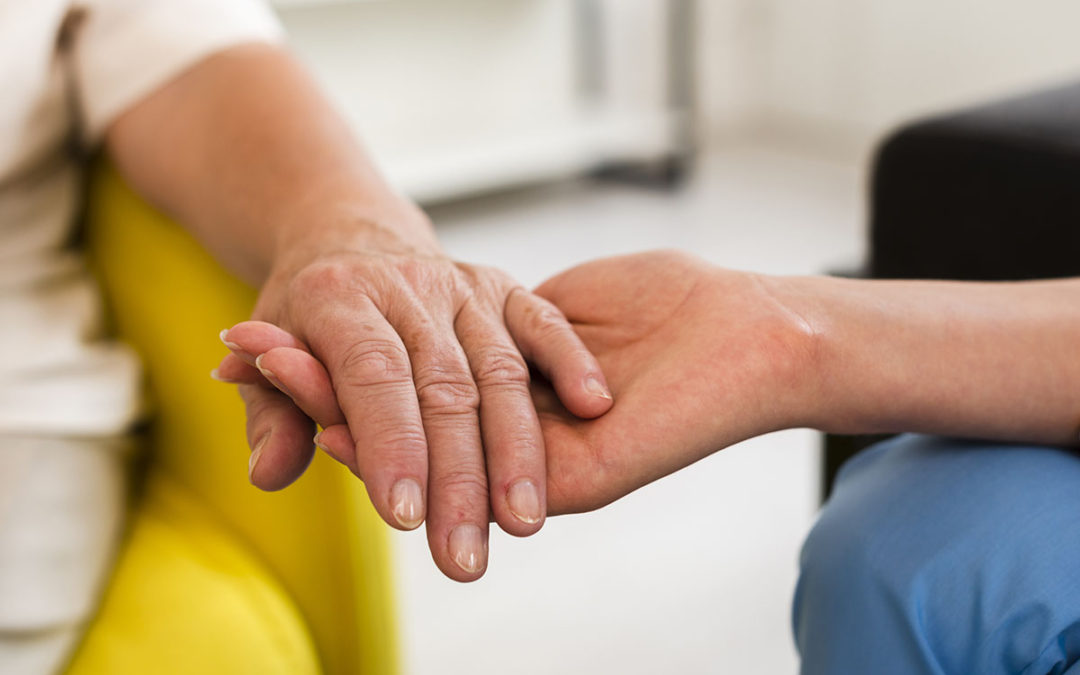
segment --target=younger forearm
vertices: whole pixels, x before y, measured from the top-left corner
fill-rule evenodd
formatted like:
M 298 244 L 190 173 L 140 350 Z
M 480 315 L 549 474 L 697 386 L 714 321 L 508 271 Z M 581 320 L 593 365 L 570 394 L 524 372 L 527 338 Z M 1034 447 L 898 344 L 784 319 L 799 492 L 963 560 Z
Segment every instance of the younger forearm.
M 832 279 L 791 280 L 796 304 L 815 332 L 816 425 L 826 430 L 845 433 L 914 431 L 1015 441 L 1077 444 L 1080 422 L 1080 280 L 1003 283 L 860 281 Z

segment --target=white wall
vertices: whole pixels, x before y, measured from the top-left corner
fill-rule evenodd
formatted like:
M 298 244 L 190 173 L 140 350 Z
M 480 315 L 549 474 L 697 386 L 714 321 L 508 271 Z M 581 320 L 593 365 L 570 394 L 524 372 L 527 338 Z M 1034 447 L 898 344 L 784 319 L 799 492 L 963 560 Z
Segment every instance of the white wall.
M 706 137 L 720 137 L 739 132 L 751 124 L 760 113 L 765 94 L 769 13 L 766 4 L 757 0 L 697 0 L 697 93 L 699 122 Z
M 713 138 L 749 127 L 814 133 L 863 144 L 910 116 L 1024 90 L 1071 77 L 1080 79 L 1080 3 L 1070 0 L 1029 0 L 1023 3 L 1004 0 L 700 0 L 703 11 L 700 55 L 703 114 Z
M 571 174 L 611 160 L 661 155 L 673 144 L 673 115 L 666 109 L 664 0 L 594 0 L 598 30 L 582 39 L 582 3 L 575 0 L 275 0 L 295 50 L 306 61 L 373 151 L 378 163 L 403 190 L 420 200 L 437 200 L 479 190 Z M 583 87 L 589 51 L 596 54 L 595 81 L 603 86 Z
M 434 145 L 447 148 L 475 138 L 504 134 L 509 127 L 553 125 L 572 116 L 575 101 L 572 35 L 563 27 L 570 22 L 568 2 L 492 2 L 488 0 L 456 0 L 452 2 L 412 0 L 401 2 L 342 3 L 282 11 L 292 41 L 374 148 L 386 154 L 415 153 Z

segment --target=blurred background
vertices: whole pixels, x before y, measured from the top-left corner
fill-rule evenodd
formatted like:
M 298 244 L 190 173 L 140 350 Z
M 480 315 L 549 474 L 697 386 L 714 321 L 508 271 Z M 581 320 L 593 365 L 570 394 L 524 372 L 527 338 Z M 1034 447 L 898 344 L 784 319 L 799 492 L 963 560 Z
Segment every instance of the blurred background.
M 394 183 L 429 209 L 452 256 L 501 267 L 529 285 L 585 259 L 657 247 L 688 249 L 717 264 L 772 273 L 805 274 L 858 267 L 863 257 L 865 172 L 876 142 L 892 127 L 915 116 L 1028 90 L 1080 75 L 1080 4 L 1064 0 L 606 0 L 273 0 L 298 53 L 315 71 Z M 522 541 L 493 531 L 489 573 L 479 582 L 464 586 L 444 579 L 430 561 L 423 533 L 393 534 L 405 666 L 410 673 L 791 673 L 798 667 L 788 617 L 800 545 L 819 505 L 819 440 L 815 432 L 794 429 L 729 448 L 596 514 L 551 519 L 540 534 Z

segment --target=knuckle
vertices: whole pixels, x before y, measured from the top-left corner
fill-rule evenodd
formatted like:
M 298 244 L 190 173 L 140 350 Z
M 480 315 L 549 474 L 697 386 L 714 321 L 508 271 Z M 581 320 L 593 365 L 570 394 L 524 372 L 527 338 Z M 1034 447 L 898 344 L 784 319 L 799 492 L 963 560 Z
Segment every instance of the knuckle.
M 471 265 L 462 263 L 458 265 L 459 272 L 464 280 L 477 292 L 492 298 L 505 298 L 516 284 L 510 276 L 500 270 L 484 266 Z
M 402 380 L 409 377 L 410 371 L 408 357 L 403 347 L 389 340 L 370 339 L 348 347 L 344 351 L 338 363 L 338 372 L 341 373 L 342 382 L 347 386 L 360 387 Z
M 422 428 L 418 425 L 408 424 L 399 424 L 373 435 L 370 441 L 370 447 L 357 447 L 357 455 L 366 458 L 365 474 L 375 468 L 370 464 L 373 459 L 383 466 L 390 462 L 390 456 L 406 461 L 413 459 L 427 457 L 427 445 L 425 435 Z
M 476 357 L 474 365 L 475 379 L 480 389 L 504 386 L 527 387 L 530 381 L 529 371 L 522 357 L 516 350 L 502 347 L 488 348 Z
M 452 263 L 455 276 L 470 286 L 474 287 L 478 284 L 482 277 L 482 267 L 468 263 L 456 261 Z
M 310 264 L 296 274 L 293 280 L 293 289 L 300 298 L 318 297 L 331 293 L 336 293 L 356 290 L 360 279 L 355 266 L 346 260 L 338 259 L 324 259 Z
M 403 256 L 395 260 L 393 267 L 395 276 L 399 281 L 399 286 L 413 288 L 419 293 L 428 294 L 432 292 L 452 293 L 457 290 L 459 282 L 459 276 L 453 262 L 446 260 L 412 256 Z
M 414 285 L 421 286 L 434 272 L 432 263 L 430 261 L 410 256 L 404 256 L 395 261 L 394 266 L 399 274 Z
M 479 394 L 476 384 L 465 370 L 430 367 L 416 374 L 415 382 L 418 400 L 422 408 L 430 412 L 450 414 L 475 412 L 479 407 Z
M 566 324 L 549 322 L 537 327 L 537 337 L 541 343 L 552 343 L 567 336 Z
M 486 476 L 481 472 L 472 471 L 462 468 L 447 471 L 432 478 L 434 488 L 440 493 L 446 494 L 451 493 L 455 495 L 457 500 L 465 500 L 468 505 L 486 504 L 488 487 Z
M 573 338 L 574 334 L 572 330 L 566 323 L 551 321 L 538 325 L 535 329 L 535 335 L 537 340 L 541 345 L 558 346 L 560 351 L 565 351 L 565 347 L 573 342 L 568 343 L 566 338 Z
M 541 456 L 545 448 L 540 431 L 530 419 L 523 419 L 512 428 L 503 431 L 501 436 L 493 441 L 485 450 L 489 458 L 498 455 L 502 455 L 504 460 L 525 466 L 533 458 Z
M 560 333 L 567 324 L 566 316 L 551 303 L 538 298 L 532 304 L 529 316 L 530 327 L 542 336 Z

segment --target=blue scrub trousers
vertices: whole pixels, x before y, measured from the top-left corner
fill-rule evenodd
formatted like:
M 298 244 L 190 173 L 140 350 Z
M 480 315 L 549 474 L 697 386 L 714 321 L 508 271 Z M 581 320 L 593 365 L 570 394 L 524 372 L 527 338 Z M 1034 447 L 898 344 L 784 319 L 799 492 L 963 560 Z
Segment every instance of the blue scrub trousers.
M 905 435 L 872 447 L 844 465 L 832 495 L 804 545 L 793 611 L 794 630 L 804 675 L 996 675 L 1080 675 L 1080 452 L 1060 449 Z

